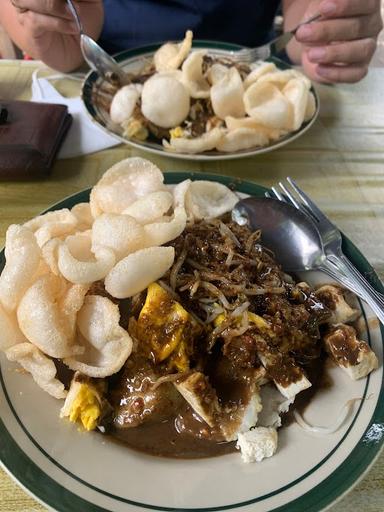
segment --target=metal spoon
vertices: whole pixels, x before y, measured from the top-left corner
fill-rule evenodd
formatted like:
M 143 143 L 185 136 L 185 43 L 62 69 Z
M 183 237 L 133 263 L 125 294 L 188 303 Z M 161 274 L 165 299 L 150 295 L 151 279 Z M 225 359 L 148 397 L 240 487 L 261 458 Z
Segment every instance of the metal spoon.
M 126 78 L 126 74 L 124 72 L 114 59 L 109 55 L 90 37 L 85 34 L 83 27 L 76 8 L 72 0 L 66 0 L 69 9 L 74 18 L 80 33 L 80 45 L 83 56 L 85 60 L 92 69 L 99 72 L 103 77 L 110 81 L 112 77 L 118 77 L 119 80 L 123 82 Z
M 369 304 L 382 323 L 384 323 L 384 311 L 371 296 L 367 295 L 354 281 L 353 276 L 347 276 L 338 272 L 335 266 L 326 257 L 320 235 L 315 225 L 300 211 L 291 205 L 272 198 L 247 198 L 238 202 L 232 211 L 232 219 L 240 225 L 248 224 L 252 230 L 261 229 L 263 242 L 265 246 L 273 251 L 277 260 L 281 265 L 284 271 L 293 272 L 312 270 L 321 270 L 340 283 L 346 288 L 352 291 L 362 299 Z

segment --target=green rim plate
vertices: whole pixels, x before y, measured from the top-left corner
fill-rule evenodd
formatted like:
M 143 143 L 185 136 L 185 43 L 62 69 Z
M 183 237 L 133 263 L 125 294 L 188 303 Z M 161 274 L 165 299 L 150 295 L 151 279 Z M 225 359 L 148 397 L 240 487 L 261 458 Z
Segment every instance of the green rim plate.
M 319 99 L 314 87 L 310 88 L 316 100 L 316 109 L 313 118 L 309 121 L 304 123 L 299 129 L 264 147 L 237 151 L 232 153 L 226 153 L 218 151 L 213 151 L 197 154 L 175 153 L 165 150 L 161 144 L 150 142 L 139 142 L 124 138 L 113 125 L 108 113 L 103 106 L 106 91 L 102 89 L 107 82 L 99 76 L 98 72 L 92 71 L 84 79 L 81 96 L 86 110 L 92 121 L 109 134 L 114 136 L 121 142 L 142 150 L 172 158 L 203 161 L 224 160 L 253 156 L 274 150 L 291 142 L 305 133 L 314 124 L 319 112 Z M 115 59 L 125 68 L 151 57 L 161 44 L 154 44 L 124 51 L 116 55 Z M 193 42 L 193 48 L 205 48 L 218 55 L 228 51 L 239 50 L 240 46 L 223 42 L 197 40 Z M 269 61 L 274 62 L 279 69 L 289 69 L 291 66 L 277 58 L 271 57 Z M 100 105 L 96 100 L 99 96 L 100 92 Z
M 341 465 L 316 486 L 296 499 L 276 508 L 269 509 L 273 512 L 319 512 L 334 502 L 353 487 L 375 461 L 384 445 L 384 383 L 377 391 L 379 397 L 372 417 L 368 419 L 364 434 Z M 85 512 L 104 512 L 109 509 L 102 508 L 84 499 L 59 483 L 39 468 L 37 464 L 23 452 L 13 435 L 6 428 L 0 416 L 0 455 L 3 468 L 27 491 L 44 504 L 62 512 L 80 511 Z M 267 189 L 257 184 L 219 175 L 194 172 L 165 172 L 165 183 L 175 184 L 186 179 L 201 179 L 220 182 L 239 192 L 262 198 Z M 215 507 L 176 509 L 172 507 L 151 505 L 121 498 L 117 498 L 126 504 L 128 511 L 138 507 L 144 509 L 166 511 L 186 510 L 214 511 L 235 509 L 251 505 L 285 490 L 281 488 L 276 492 L 244 502 Z M 384 288 L 374 271 L 362 254 L 347 238 L 343 237 L 343 248 L 345 253 L 359 270 L 363 273 L 378 291 L 384 292 Z M 3 375 L 0 370 L 0 382 L 6 400 L 14 416 L 28 438 L 39 450 L 41 454 L 72 477 L 91 488 L 93 487 L 70 473 L 41 448 L 26 429 L 15 411 L 4 383 Z M 46 210 L 50 211 L 62 208 L 70 208 L 79 203 L 89 201 L 89 189 L 75 194 L 63 200 Z M 349 428 L 337 446 L 315 467 L 295 481 L 290 483 L 286 488 L 294 485 L 299 481 L 304 480 L 329 458 L 348 435 L 362 408 L 362 401 Z M 4 266 L 5 262 L 4 250 L 0 254 L 0 272 Z M 384 339 L 384 329 L 380 325 L 381 343 Z M 366 380 L 364 396 L 367 392 L 370 376 Z M 109 494 L 100 489 L 94 489 L 109 497 Z M 368 335 L 370 335 L 370 328 L 366 322 Z

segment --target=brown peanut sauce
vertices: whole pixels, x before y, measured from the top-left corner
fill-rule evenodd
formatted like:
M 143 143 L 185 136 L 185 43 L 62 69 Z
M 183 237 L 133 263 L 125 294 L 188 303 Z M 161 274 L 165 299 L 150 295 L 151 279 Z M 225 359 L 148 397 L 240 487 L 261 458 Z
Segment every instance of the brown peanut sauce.
M 215 434 L 211 428 L 193 413 L 189 406 L 186 406 L 178 415 L 159 423 L 150 423 L 127 429 L 112 429 L 109 433 L 109 438 L 125 445 L 134 450 L 157 456 L 163 456 L 175 458 L 202 458 L 222 455 L 236 451 L 235 442 L 212 441 Z

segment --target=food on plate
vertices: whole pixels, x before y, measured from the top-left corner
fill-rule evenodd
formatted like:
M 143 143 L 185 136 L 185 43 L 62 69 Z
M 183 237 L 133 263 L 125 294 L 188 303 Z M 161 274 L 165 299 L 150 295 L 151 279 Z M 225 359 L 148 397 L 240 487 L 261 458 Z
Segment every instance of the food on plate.
M 138 141 L 147 141 L 162 144 L 167 151 L 192 154 L 215 150 L 226 153 L 266 146 L 292 132 L 299 130 L 302 125 L 312 119 L 316 110 L 316 103 L 309 80 L 300 72 L 292 69 L 281 71 L 272 62 L 238 63 L 224 56 L 216 56 L 205 50 L 191 50 L 192 32 L 188 31 L 180 44 L 167 43 L 161 46 L 150 61 L 146 61 L 140 71 L 130 75 L 130 83 L 122 86 L 115 91 L 109 107 L 110 118 L 126 138 Z
M 360 314 L 352 294 L 330 283 L 315 289 L 284 273 L 272 253 L 263 246 L 263 234 L 233 222 L 230 213 L 239 198 L 233 190 L 217 182 L 187 179 L 174 187 L 165 187 L 163 174 L 154 164 L 138 157 L 124 160 L 108 170 L 90 192 L 90 202 L 44 214 L 20 226 L 10 226 L 6 239 L 6 264 L 0 276 L 0 348 L 9 360 L 19 364 L 46 393 L 63 402 L 60 415 L 88 430 L 98 429 L 142 451 L 176 457 L 199 457 L 232 452 L 238 448 L 244 462 L 254 462 L 273 455 L 279 447 L 277 429 L 282 426 L 284 415 L 295 406 L 298 393 L 304 398 L 308 388 L 315 387 L 327 353 L 353 380 L 364 377 L 377 367 L 377 358 L 366 342 L 359 340 L 354 322 Z M 258 76 L 268 76 L 266 67 Z

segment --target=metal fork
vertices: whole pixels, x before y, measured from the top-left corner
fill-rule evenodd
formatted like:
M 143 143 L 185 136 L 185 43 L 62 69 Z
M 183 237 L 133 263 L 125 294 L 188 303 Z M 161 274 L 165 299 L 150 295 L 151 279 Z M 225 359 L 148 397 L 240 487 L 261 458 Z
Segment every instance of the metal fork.
M 294 29 L 284 33 L 280 36 L 261 46 L 253 48 L 246 48 L 236 51 L 228 52 L 231 59 L 237 62 L 242 62 L 247 63 L 254 62 L 258 60 L 264 60 L 278 53 L 283 50 L 301 26 L 317 20 L 322 16 L 319 13 L 302 22 Z
M 286 183 L 279 182 L 280 191 L 276 187 L 272 187 L 272 190 L 277 199 L 288 202 L 307 215 L 316 226 L 320 234 L 327 259 L 334 265 L 336 269 L 347 277 L 352 283 L 355 290 L 362 298 L 367 301 L 380 319 L 384 324 L 384 295 L 380 293 L 373 287 L 344 254 L 342 248 L 342 237 L 339 230 L 326 216 L 310 198 L 297 185 L 289 176 Z

